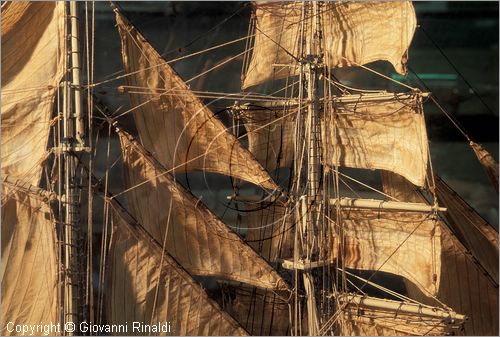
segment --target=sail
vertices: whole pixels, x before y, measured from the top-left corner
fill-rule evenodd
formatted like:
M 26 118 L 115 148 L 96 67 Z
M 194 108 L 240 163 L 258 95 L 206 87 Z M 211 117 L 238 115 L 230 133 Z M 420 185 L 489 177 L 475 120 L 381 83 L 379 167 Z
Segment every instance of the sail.
M 339 323 L 337 333 L 342 336 L 412 336 L 410 335 L 420 336 L 431 335 L 431 336 L 452 334 L 458 331 L 454 325 L 447 319 L 425 316 L 412 313 L 405 313 L 398 310 L 388 310 L 372 308 L 358 305 L 358 303 L 347 303 L 346 307 L 342 311 L 342 318 Z M 346 294 L 345 299 L 341 298 L 341 303 L 345 305 L 345 300 L 349 300 L 350 296 Z M 375 299 L 381 302 L 397 303 L 394 301 Z M 370 299 L 370 297 L 365 297 L 365 299 Z
M 277 204 L 267 205 L 261 209 L 257 209 L 253 206 L 248 206 L 246 210 L 245 215 L 242 219 L 242 224 L 247 230 L 245 241 L 257 252 L 268 261 L 275 262 L 282 258 L 290 258 L 293 254 L 294 232 L 294 227 L 291 214 L 285 207 Z
M 1 29 L 1 130 L 2 174 L 21 179 L 38 186 L 41 174 L 41 167 L 45 158 L 54 99 L 58 84 L 63 74 L 64 56 L 64 2 L 20 2 L 10 1 L 2 4 L 1 11 L 2 18 Z
M 134 118 L 143 145 L 149 151 L 169 170 L 175 168 L 176 172 L 202 170 L 236 177 L 268 189 L 278 188 L 268 174 L 254 158 L 201 101 L 191 92 L 189 88 L 168 64 L 134 27 L 116 10 L 116 18 L 122 42 L 122 53 L 125 70 L 128 74 L 127 83 L 133 90 L 128 92 L 134 111 Z
M 4 180 L 2 184 L 1 233 L 1 269 L 0 273 L 1 281 L 1 335 L 19 334 L 6 323 L 13 322 L 18 325 L 56 324 L 59 320 L 58 313 L 58 303 L 57 280 L 58 270 L 55 226 L 46 195 L 30 191 L 34 187 L 28 188 Z M 45 331 L 38 331 L 33 334 L 43 334 Z M 52 329 L 51 333 L 57 332 Z
M 109 257 L 110 262 L 107 288 L 107 313 L 108 321 L 114 324 L 127 326 L 127 331 L 113 331 L 120 335 L 247 335 L 246 331 L 216 304 L 180 265 L 137 225 L 127 220 L 127 216 L 113 203 L 113 229 Z M 156 326 L 164 331 L 149 331 L 133 330 L 132 322 L 142 322 L 147 325 Z
M 441 266 L 440 259 L 441 252 L 440 241 L 440 225 L 427 214 L 414 212 L 410 213 L 400 212 L 384 212 L 368 210 L 342 210 L 342 221 L 345 240 L 345 250 L 342 255 L 347 268 L 388 272 L 402 276 L 414 283 L 426 294 L 435 294 L 439 288 L 439 278 Z
M 328 113 L 323 112 L 321 118 L 323 162 L 327 165 L 338 165 L 356 168 L 373 169 L 382 169 L 397 173 L 419 186 L 424 186 L 428 160 L 428 144 L 424 117 L 422 113 L 422 96 L 418 94 L 385 94 L 374 96 L 370 99 L 359 95 L 347 95 L 333 101 Z M 241 114 L 248 132 L 249 149 L 268 170 L 291 165 L 294 145 L 295 114 L 292 108 L 275 109 L 241 110 Z
M 460 233 L 460 228 L 452 221 L 448 223 L 449 227 L 440 220 L 441 232 L 441 272 L 438 291 L 436 298 L 456 311 L 466 315 L 468 319 L 464 324 L 463 335 L 498 335 L 499 320 L 498 283 L 490 277 L 479 261 L 465 247 L 453 233 Z M 404 190 L 400 195 L 409 195 L 409 200 L 400 201 L 411 201 L 426 202 L 425 198 L 416 191 L 414 187 L 401 177 L 394 177 L 394 179 L 384 181 L 384 190 L 386 193 L 396 190 Z M 409 297 L 429 305 L 437 305 L 436 300 L 424 294 L 412 284 L 406 282 Z M 390 181 L 397 183 L 389 186 L 385 185 Z M 469 226 L 469 231 L 474 231 L 474 226 Z M 487 246 L 489 243 L 486 239 L 483 244 Z
M 447 208 L 447 212 L 443 215 L 448 222 L 453 224 L 454 233 L 475 258 L 479 260 L 490 276 L 498 283 L 499 270 L 498 266 L 499 262 L 499 247 L 498 232 L 485 220 L 439 177 L 436 176 L 436 193 L 440 204 Z
M 320 21 L 322 25 L 322 35 L 324 50 L 324 63 L 330 68 L 364 64 L 379 60 L 387 60 L 395 67 L 396 71 L 403 74 L 406 70 L 407 51 L 411 42 L 416 25 L 415 13 L 411 2 L 326 2 L 320 9 Z M 274 79 L 279 79 L 299 74 L 296 68 L 289 67 L 297 63 L 296 59 L 300 57 L 300 51 L 301 21 L 303 4 L 299 2 L 262 2 L 256 4 L 255 15 L 256 19 L 255 40 L 252 57 L 242 85 L 243 89 Z M 304 36 L 311 36 L 312 27 L 306 23 L 310 20 L 304 20 Z
M 289 335 L 290 330 L 289 307 L 287 302 L 283 298 L 289 297 L 285 295 L 281 297 L 273 292 L 256 288 L 240 287 L 235 289 L 234 297 L 227 311 L 252 335 L 261 336 L 269 336 L 273 335 L 280 336 L 284 336 Z
M 286 283 L 269 264 L 259 257 L 257 253 L 244 243 L 240 237 L 232 231 L 195 197 L 186 190 L 171 177 L 161 165 L 124 131 L 119 131 L 123 154 L 126 188 L 130 189 L 127 195 L 132 214 L 158 243 L 166 242 L 166 249 L 178 262 L 192 274 L 218 276 L 264 288 L 288 289 Z
M 498 163 L 488 151 L 478 144 L 470 140 L 470 144 L 476 156 L 485 170 L 489 178 L 498 195 L 499 189 L 499 167 Z

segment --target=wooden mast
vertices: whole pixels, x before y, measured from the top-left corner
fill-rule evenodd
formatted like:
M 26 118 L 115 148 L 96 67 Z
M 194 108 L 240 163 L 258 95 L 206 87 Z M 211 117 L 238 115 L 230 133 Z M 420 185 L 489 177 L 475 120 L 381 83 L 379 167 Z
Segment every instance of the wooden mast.
M 76 1 L 72 1 L 64 6 L 67 14 L 69 5 L 69 24 L 68 39 L 70 43 L 66 43 L 66 57 L 67 63 L 66 79 L 63 86 L 63 140 L 59 145 L 62 155 L 64 171 L 64 195 L 63 199 L 64 209 L 64 226 L 63 247 L 64 281 L 62 298 L 63 302 L 63 324 L 73 323 L 76 330 L 64 329 L 67 335 L 79 334 L 78 328 L 82 315 L 82 311 L 80 306 L 81 282 L 80 272 L 81 262 L 80 254 L 78 250 L 78 236 L 80 224 L 80 205 L 79 197 L 81 188 L 78 180 L 77 171 L 78 162 L 77 155 L 85 150 L 84 137 L 84 125 L 81 104 L 80 62 L 78 24 L 78 10 Z

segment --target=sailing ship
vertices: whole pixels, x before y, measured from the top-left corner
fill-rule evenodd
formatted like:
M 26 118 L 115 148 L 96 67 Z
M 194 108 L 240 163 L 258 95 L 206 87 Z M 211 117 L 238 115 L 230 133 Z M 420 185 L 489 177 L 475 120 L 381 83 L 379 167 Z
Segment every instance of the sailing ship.
M 85 84 L 81 72 L 82 51 L 91 52 L 78 44 L 94 35 L 79 36 L 77 2 L 3 2 L 2 7 L 2 265 L 1 334 L 22 334 L 25 326 L 40 334 L 311 335 L 498 335 L 498 232 L 441 179 L 431 166 L 422 102 L 431 94 L 409 86 L 399 93 L 347 87 L 335 79 L 331 70 L 341 67 L 360 67 L 377 60 L 389 61 L 398 73 L 405 74 L 409 47 L 417 24 L 412 2 L 259 2 L 254 4 L 244 54 L 241 93 L 194 92 L 116 6 L 112 4 L 121 41 L 125 83 L 117 88 L 130 98 L 131 110 L 114 114 L 91 95 L 100 83 L 94 83 L 89 61 Z M 227 201 L 239 214 L 237 223 L 226 223 L 193 194 L 182 177 L 193 170 L 231 177 L 234 192 Z M 95 156 L 97 131 L 93 130 L 97 124 L 119 139 L 125 189 L 113 194 L 108 186 L 110 142 L 106 147 L 107 156 Z M 365 185 L 380 196 L 376 200 L 345 190 L 354 180 L 344 168 L 380 173 L 383 189 Z M 470 144 L 498 191 L 498 164 L 486 150 L 470 139 Z M 233 120 L 225 123 L 204 104 L 203 98 L 235 102 L 226 107 Z M 98 213 L 102 214 L 102 239 L 100 245 L 91 240 Z M 120 121 L 126 113 L 134 116 L 136 130 L 128 130 Z M 105 174 L 99 177 L 95 169 L 99 158 L 107 157 Z M 273 82 L 280 90 L 266 92 Z

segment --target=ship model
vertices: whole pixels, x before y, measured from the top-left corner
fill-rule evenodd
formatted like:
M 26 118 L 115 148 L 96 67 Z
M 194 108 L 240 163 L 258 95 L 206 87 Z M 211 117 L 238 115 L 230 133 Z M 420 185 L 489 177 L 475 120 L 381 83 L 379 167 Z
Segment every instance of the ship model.
M 108 334 L 241 335 L 498 335 L 498 232 L 475 211 L 432 169 L 422 103 L 432 94 L 403 84 L 398 92 L 352 88 L 338 81 L 331 70 L 342 67 L 367 68 L 366 63 L 387 60 L 399 74 L 405 74 L 409 47 L 417 24 L 412 2 L 258 2 L 253 5 L 248 35 L 238 40 L 244 41 L 242 90 L 234 94 L 194 90 L 172 69 L 172 61 L 163 58 L 115 4 L 111 4 L 121 41 L 124 71 L 117 91 L 129 97 L 131 109 L 112 113 L 92 93 L 102 84 L 93 81 L 91 47 L 93 29 L 90 3 L 62 2 L 3 2 L 2 7 L 2 116 L 1 123 L 2 183 L 1 334 L 27 334 L 26 326 L 37 334 L 96 335 Z M 237 223 L 226 223 L 199 199 L 181 177 L 194 170 L 230 177 L 234 192 L 227 196 L 228 205 L 239 212 Z M 498 164 L 484 148 L 469 139 L 471 147 L 498 191 Z M 119 138 L 121 161 L 110 161 L 110 143 L 103 147 L 107 155 L 96 156 L 97 137 L 104 132 Z M 345 167 L 380 174 L 383 188 L 368 186 L 348 175 Z M 109 167 L 123 164 L 123 190 L 115 194 L 109 189 Z M 222 120 L 205 103 L 207 99 L 228 102 L 226 110 L 232 119 Z M 98 211 L 102 217 L 102 241 L 97 245 L 92 239 Z M 347 187 L 362 184 L 380 197 L 366 198 Z M 136 130 L 127 129 L 120 119 L 132 114 Z M 100 176 L 95 168 L 104 157 L 106 170 Z M 77 6 L 85 6 L 86 18 L 79 17 Z

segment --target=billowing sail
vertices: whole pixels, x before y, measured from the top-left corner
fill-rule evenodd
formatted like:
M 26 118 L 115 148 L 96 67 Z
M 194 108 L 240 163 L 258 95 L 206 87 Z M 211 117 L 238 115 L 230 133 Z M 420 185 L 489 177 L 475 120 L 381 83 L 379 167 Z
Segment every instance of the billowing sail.
M 2 176 L 8 175 L 38 185 L 41 174 L 41 166 L 45 158 L 54 99 L 58 84 L 63 75 L 64 55 L 64 2 L 20 2 L 10 1 L 2 4 L 1 11 L 2 18 L 1 31 L 1 128 Z
M 320 9 L 320 21 L 322 25 L 322 37 L 324 45 L 324 63 L 330 68 L 363 64 L 379 60 L 386 60 L 392 63 L 398 73 L 406 73 L 407 50 L 411 42 L 416 25 L 415 13 L 411 2 L 341 2 L 326 2 Z M 278 79 L 298 74 L 298 70 L 292 66 L 297 63 L 296 59 L 300 57 L 300 49 L 301 23 L 304 22 L 304 36 L 312 36 L 312 27 L 307 24 L 309 20 L 301 20 L 303 2 L 263 2 L 257 4 L 255 12 L 256 18 L 255 40 L 252 58 L 248 67 L 242 88 L 247 88 L 274 79 Z M 305 16 L 310 17 L 310 13 Z
M 440 221 L 442 230 L 441 237 L 441 274 L 436 299 L 451 307 L 456 311 L 466 315 L 468 319 L 464 324 L 464 335 L 498 335 L 499 329 L 499 317 L 498 283 L 488 275 L 485 268 L 481 264 L 466 248 L 453 233 L 461 233 L 460 228 L 452 221 L 448 222 L 449 228 L 444 222 Z M 395 176 L 390 179 L 384 179 L 384 192 L 389 193 L 400 190 L 399 196 L 407 196 L 408 200 L 400 199 L 401 201 L 426 202 L 425 198 L 418 193 L 412 185 L 407 182 L 404 178 Z M 439 302 L 434 299 L 425 295 L 412 284 L 406 283 L 408 294 L 411 298 L 430 305 L 435 305 Z M 469 231 L 475 231 L 474 226 L 469 226 Z M 488 246 L 490 242 L 485 241 L 483 245 Z
M 114 324 L 127 326 L 127 331 L 115 331 L 119 335 L 245 335 L 246 331 L 214 302 L 207 295 L 200 285 L 193 280 L 191 276 L 138 225 L 127 220 L 126 214 L 117 206 L 113 204 L 113 231 L 110 250 L 109 278 L 107 285 L 107 312 L 108 320 Z M 134 330 L 134 322 L 142 322 L 146 325 L 156 327 L 158 330 Z
M 443 215 L 448 222 L 453 224 L 454 233 L 464 245 L 482 265 L 491 277 L 498 283 L 499 271 L 498 265 L 499 263 L 499 247 L 498 232 L 486 221 L 440 178 L 436 176 L 436 193 L 440 204 L 447 208 L 447 212 Z
M 498 194 L 499 190 L 499 165 L 490 153 L 477 143 L 470 141 L 470 145 L 472 148 L 476 156 L 485 170 L 491 182 Z
M 253 157 L 202 102 L 192 93 L 184 82 L 158 53 L 130 23 L 117 11 L 116 18 L 121 37 L 123 61 L 127 77 L 127 82 L 130 87 L 129 95 L 134 111 L 134 118 L 142 143 L 146 149 L 152 153 L 169 170 L 175 168 L 176 172 L 195 170 L 201 170 L 218 173 L 239 178 L 272 190 L 277 187 L 268 174 Z
M 323 161 L 326 165 L 337 165 L 368 169 L 383 169 L 400 174 L 416 185 L 424 186 L 428 159 L 428 143 L 424 117 L 422 113 L 422 99 L 420 94 L 378 94 L 370 98 L 358 95 L 344 96 L 332 101 L 330 110 L 322 113 L 321 118 Z M 240 111 L 248 131 L 249 149 L 268 170 L 291 165 L 295 125 L 295 114 L 292 108 L 284 108 L 280 110 L 259 110 L 249 109 Z
M 59 320 L 58 313 L 58 303 L 57 278 L 58 272 L 55 224 L 48 202 L 48 196 L 43 193 L 32 192 L 33 187 L 29 188 L 3 180 L 2 185 L 1 234 L 1 315 L 0 330 L 3 335 L 19 334 L 13 325 L 7 325 L 10 321 L 17 325 L 57 324 Z M 40 335 L 46 333 L 42 330 L 34 333 Z M 56 330 L 51 330 L 49 334 L 57 334 Z
M 432 295 L 436 293 L 439 288 L 439 277 L 441 270 L 440 226 L 437 221 L 433 220 L 429 215 L 415 212 L 411 213 L 399 212 L 384 212 L 368 210 L 346 210 L 341 214 L 345 240 L 345 250 L 342 255 L 345 260 L 345 265 L 349 268 L 387 272 L 403 276 L 418 286 L 424 293 Z
M 119 131 L 123 154 L 126 188 L 131 188 L 127 195 L 132 214 L 158 243 L 162 244 L 166 241 L 166 249 L 178 262 L 192 274 L 218 276 L 228 279 L 242 282 L 263 288 L 287 289 L 286 283 L 268 263 L 261 258 L 232 231 L 195 197 L 174 180 L 159 163 L 125 132 Z

